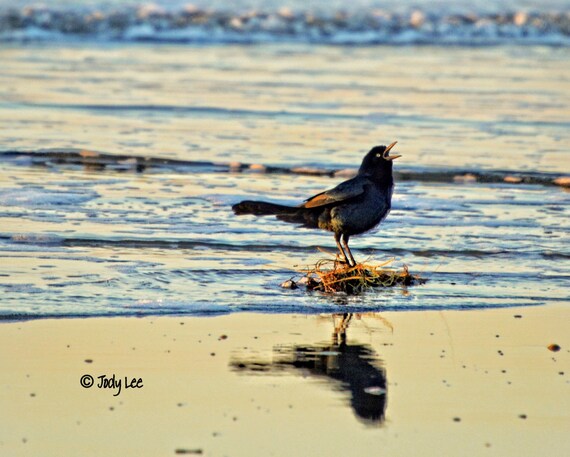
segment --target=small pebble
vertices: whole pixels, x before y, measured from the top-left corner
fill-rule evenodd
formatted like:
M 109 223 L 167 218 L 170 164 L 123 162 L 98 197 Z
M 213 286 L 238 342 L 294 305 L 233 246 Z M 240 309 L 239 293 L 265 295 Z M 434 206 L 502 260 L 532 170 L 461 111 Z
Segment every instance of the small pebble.
M 282 288 L 294 290 L 294 289 L 298 289 L 298 286 L 295 281 L 291 280 L 287 280 L 280 285 Z
M 341 178 L 339 177 L 346 178 L 350 178 L 355 177 L 357 173 L 356 170 L 352 169 L 343 169 L 335 172 L 334 175 L 335 178 Z
M 564 187 L 570 187 L 570 176 L 563 176 L 565 177 L 561 177 L 557 178 L 553 181 L 554 183 L 555 184 Z
M 328 174 L 326 170 L 314 167 L 293 167 L 295 168 L 291 168 L 291 172 L 298 174 L 317 175 L 323 175 Z
M 453 181 L 459 183 L 472 183 L 477 182 L 477 176 L 473 174 L 468 173 L 464 175 L 457 175 L 453 177 Z
M 259 164 L 251 164 L 250 166 L 250 170 L 260 172 L 265 172 L 267 171 L 267 167 L 265 165 Z

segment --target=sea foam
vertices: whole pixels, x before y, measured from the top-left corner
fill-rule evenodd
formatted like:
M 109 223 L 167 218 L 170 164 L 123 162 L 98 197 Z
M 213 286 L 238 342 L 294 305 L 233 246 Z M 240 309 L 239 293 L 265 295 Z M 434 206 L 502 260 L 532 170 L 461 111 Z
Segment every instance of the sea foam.
M 502 12 L 489 12 L 411 9 L 405 12 L 396 12 L 369 7 L 358 8 L 348 11 L 331 9 L 322 11 L 281 9 L 273 10 L 224 10 L 183 7 L 176 9 L 166 9 L 158 6 L 136 5 L 106 10 L 95 7 L 34 6 L 19 8 L 0 8 L 0 41 L 103 41 L 217 44 L 224 43 L 261 43 L 284 42 L 344 45 L 396 45 L 419 44 L 475 46 L 505 44 L 536 44 L 566 46 L 570 45 L 570 11 L 564 9 L 547 12 L 514 10 Z

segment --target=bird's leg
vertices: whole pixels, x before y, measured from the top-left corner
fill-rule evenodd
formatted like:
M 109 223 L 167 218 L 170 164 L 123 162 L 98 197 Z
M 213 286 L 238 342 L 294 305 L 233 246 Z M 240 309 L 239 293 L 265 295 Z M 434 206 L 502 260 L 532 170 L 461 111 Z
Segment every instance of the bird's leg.
M 337 246 L 340 252 L 346 263 L 350 266 L 350 262 L 342 246 L 340 241 L 341 239 L 341 234 L 339 233 L 335 233 L 334 235 Z
M 351 266 L 355 266 L 356 264 L 356 262 L 354 258 L 348 245 L 349 237 L 350 236 L 345 234 L 342 239 L 346 252 L 347 252 L 350 259 L 349 265 Z

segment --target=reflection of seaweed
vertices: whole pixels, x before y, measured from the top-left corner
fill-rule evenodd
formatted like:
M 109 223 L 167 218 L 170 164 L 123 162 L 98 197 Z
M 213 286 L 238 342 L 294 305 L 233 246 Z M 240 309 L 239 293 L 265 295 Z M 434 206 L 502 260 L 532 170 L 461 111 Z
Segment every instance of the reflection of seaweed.
M 350 392 L 350 403 L 358 418 L 368 423 L 380 423 L 384 420 L 387 394 L 386 387 L 386 373 L 384 368 L 378 366 L 378 360 L 374 352 L 368 345 L 348 344 L 346 340 L 346 329 L 353 314 L 343 314 L 340 324 L 336 326 L 332 344 L 323 343 L 311 345 L 291 345 L 275 347 L 274 352 L 276 356 L 274 361 L 268 362 L 249 358 L 245 360 L 234 358 L 229 365 L 236 371 L 250 374 L 259 373 L 271 373 L 287 371 L 294 372 L 302 371 L 306 375 L 323 378 L 334 383 L 337 389 Z

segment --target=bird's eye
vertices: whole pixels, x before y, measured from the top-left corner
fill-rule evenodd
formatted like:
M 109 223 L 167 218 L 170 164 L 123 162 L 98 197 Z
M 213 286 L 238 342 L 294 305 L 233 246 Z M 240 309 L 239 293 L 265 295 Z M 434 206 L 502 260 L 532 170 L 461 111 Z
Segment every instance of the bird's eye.
M 376 156 L 378 158 L 382 157 L 382 154 L 381 153 L 377 153 Z

